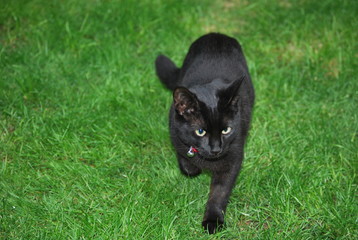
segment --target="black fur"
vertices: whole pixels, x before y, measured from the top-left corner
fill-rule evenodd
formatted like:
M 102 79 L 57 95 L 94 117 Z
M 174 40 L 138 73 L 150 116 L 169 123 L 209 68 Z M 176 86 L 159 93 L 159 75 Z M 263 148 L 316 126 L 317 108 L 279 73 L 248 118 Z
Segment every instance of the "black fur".
M 171 139 L 176 151 L 180 169 L 184 175 L 193 177 L 201 173 L 203 169 L 211 171 L 212 175 L 210 194 L 203 220 L 202 225 L 210 234 L 216 232 L 224 222 L 224 213 L 232 190 L 239 172 L 244 155 L 244 146 L 246 137 L 248 133 L 254 101 L 254 91 L 245 59 L 240 44 L 233 38 L 217 33 L 211 33 L 201 37 L 192 44 L 181 68 L 177 68 L 170 59 L 162 55 L 158 56 L 155 63 L 157 75 L 165 86 L 173 92 L 173 103 L 170 110 L 170 117 L 169 122 Z M 193 158 L 186 155 L 191 146 L 198 150 Z M 200 128 L 206 131 L 205 135 L 200 137 L 194 132 Z

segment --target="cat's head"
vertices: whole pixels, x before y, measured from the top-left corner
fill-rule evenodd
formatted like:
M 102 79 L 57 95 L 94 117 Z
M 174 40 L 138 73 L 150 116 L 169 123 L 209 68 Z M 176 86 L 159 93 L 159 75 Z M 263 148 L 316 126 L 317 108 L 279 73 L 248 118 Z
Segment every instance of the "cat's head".
M 232 142 L 240 132 L 239 126 L 240 122 L 239 104 L 240 100 L 239 91 L 243 79 L 229 83 L 224 80 L 218 79 L 208 84 L 195 86 L 189 89 L 182 87 L 176 88 L 173 93 L 174 107 L 176 112 L 175 116 L 177 124 L 177 135 L 184 144 L 195 147 L 200 155 L 207 159 L 216 159 L 226 154 L 229 147 Z

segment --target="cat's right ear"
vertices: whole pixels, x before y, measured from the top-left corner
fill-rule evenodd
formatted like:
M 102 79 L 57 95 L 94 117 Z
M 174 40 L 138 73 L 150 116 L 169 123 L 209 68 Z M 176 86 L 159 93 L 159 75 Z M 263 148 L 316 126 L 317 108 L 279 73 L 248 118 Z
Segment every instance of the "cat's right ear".
M 196 96 L 187 89 L 183 87 L 179 87 L 174 90 L 173 95 L 174 105 L 177 112 L 180 115 L 187 117 L 191 115 L 197 111 L 199 107 L 199 104 L 197 99 Z

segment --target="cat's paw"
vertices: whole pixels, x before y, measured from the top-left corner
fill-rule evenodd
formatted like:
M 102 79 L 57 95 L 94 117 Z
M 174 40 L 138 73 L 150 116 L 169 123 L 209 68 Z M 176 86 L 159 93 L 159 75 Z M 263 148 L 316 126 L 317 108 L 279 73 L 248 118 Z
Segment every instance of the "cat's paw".
M 194 166 L 184 166 L 180 165 L 180 169 L 182 173 L 183 174 L 188 177 L 195 177 L 201 174 L 202 170 Z
M 212 234 L 216 232 L 223 226 L 224 220 L 224 216 L 222 212 L 215 208 L 212 207 L 208 209 L 207 210 L 203 220 L 202 225 L 203 226 L 205 230 L 209 232 L 209 234 Z
M 224 222 L 222 221 L 224 220 L 214 219 L 210 219 L 204 220 L 202 223 L 203 228 L 204 226 L 204 230 L 208 232 L 209 234 L 213 234 L 220 230 L 222 227 Z
M 181 171 L 185 176 L 190 177 L 194 177 L 199 175 L 200 173 L 201 175 L 202 170 L 199 168 L 190 163 L 187 159 L 183 158 L 179 158 L 179 166 Z

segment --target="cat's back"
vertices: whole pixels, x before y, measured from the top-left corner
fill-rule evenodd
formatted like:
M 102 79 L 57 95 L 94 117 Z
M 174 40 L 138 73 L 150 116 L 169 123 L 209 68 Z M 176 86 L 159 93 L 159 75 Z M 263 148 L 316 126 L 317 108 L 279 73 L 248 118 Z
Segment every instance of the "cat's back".
M 189 50 L 189 54 L 197 55 L 206 54 L 226 54 L 230 55 L 234 52 L 241 52 L 241 47 L 237 40 L 228 36 L 218 33 L 209 33 L 197 39 L 191 46 Z
M 196 40 L 191 46 L 182 66 L 181 73 L 181 81 L 184 86 L 189 86 L 197 84 L 210 82 L 212 80 L 218 78 L 222 78 L 230 80 L 234 80 L 243 75 L 249 75 L 245 59 L 240 45 L 236 39 L 227 36 L 219 33 L 209 33 Z

